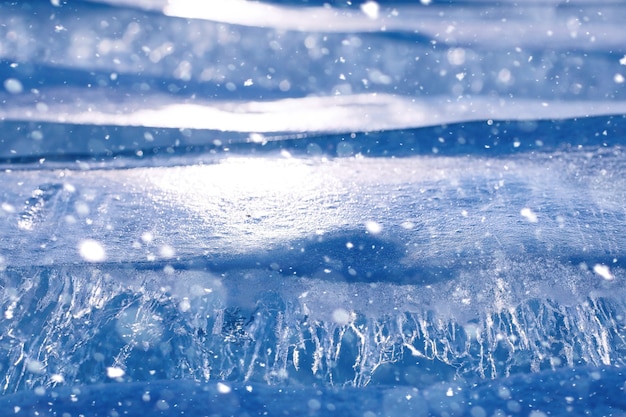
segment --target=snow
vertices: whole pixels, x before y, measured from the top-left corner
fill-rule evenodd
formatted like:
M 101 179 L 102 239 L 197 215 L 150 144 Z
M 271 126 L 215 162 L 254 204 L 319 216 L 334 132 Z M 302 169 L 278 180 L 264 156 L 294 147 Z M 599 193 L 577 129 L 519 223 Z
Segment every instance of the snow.
M 605 265 L 597 264 L 593 266 L 593 271 L 597 274 L 603 278 L 607 280 L 611 280 L 615 278 L 614 277 L 611 272 L 609 267 Z
M 231 387 L 228 385 L 220 382 L 216 384 L 217 390 L 220 394 L 227 394 L 231 392 Z
M 380 8 L 379 4 L 373 1 L 368 1 L 364 3 L 360 5 L 360 7 L 364 14 L 371 19 L 377 19 L 379 16 Z
M 120 378 L 125 375 L 125 371 L 124 370 L 118 367 L 107 367 L 106 369 L 107 377 L 113 379 Z
M 367 221 L 365 225 L 367 232 L 375 235 L 380 233 L 383 231 L 383 227 L 380 223 L 373 221 Z
M 101 262 L 106 260 L 106 252 L 102 244 L 96 240 L 92 239 L 86 239 L 79 242 L 79 251 L 80 255 L 85 261 L 92 262 Z
M 341 389 L 324 391 L 307 387 L 286 387 L 280 388 L 259 386 L 252 390 L 239 384 L 229 385 L 230 391 L 226 393 L 220 391 L 223 383 L 201 384 L 185 381 L 98 385 L 74 390 L 55 388 L 43 392 L 38 396 L 15 395 L 1 398 L 0 403 L 5 410 L 14 410 L 17 416 L 24 412 L 78 414 L 86 408 L 98 415 L 112 411 L 131 417 L 136 417 L 157 411 L 162 415 L 202 415 L 208 412 L 235 415 L 243 410 L 250 413 L 261 410 L 268 415 L 281 415 L 286 412 L 293 415 L 360 416 L 375 416 L 377 412 L 393 416 L 438 416 L 461 415 L 473 416 L 515 414 L 538 416 L 551 415 L 605 415 L 618 414 L 624 409 L 623 389 L 617 388 L 623 381 L 623 374 L 618 370 L 607 368 L 596 373 L 585 368 L 552 373 L 542 373 L 522 378 L 515 378 L 502 384 L 491 381 L 480 383 L 474 386 L 461 382 L 419 390 L 408 387 L 373 387 L 362 390 Z M 503 389 L 509 390 L 511 396 L 506 399 L 500 398 L 497 393 Z M 593 395 L 597 400 L 586 404 L 583 398 Z M 544 390 L 536 391 L 536 386 L 542 386 Z M 452 397 L 447 396 L 448 391 L 454 393 Z
M 526 207 L 520 210 L 521 217 L 522 216 L 527 220 L 532 223 L 537 223 L 538 221 L 538 217 L 536 213 L 534 212 L 529 208 Z
M 4 81 L 4 86 L 7 91 L 12 94 L 19 94 L 23 91 L 23 87 L 21 83 L 18 79 L 13 78 L 9 78 Z

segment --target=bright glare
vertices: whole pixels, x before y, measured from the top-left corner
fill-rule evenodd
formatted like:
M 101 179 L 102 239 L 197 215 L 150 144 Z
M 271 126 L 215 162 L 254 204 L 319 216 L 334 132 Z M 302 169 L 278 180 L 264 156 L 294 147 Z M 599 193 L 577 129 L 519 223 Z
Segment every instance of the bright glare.
M 104 248 L 101 243 L 95 240 L 91 239 L 86 239 L 81 241 L 79 245 L 79 251 L 80 255 L 85 261 L 92 262 L 101 262 L 106 260 L 106 253 Z
M 205 2 L 200 2 L 193 0 L 170 0 L 163 10 L 167 16 L 209 20 L 212 21 L 251 26 L 268 27 L 279 29 L 303 31 L 323 31 L 327 32 L 353 30 L 358 31 L 370 31 L 379 30 L 380 26 L 371 20 L 378 15 L 378 5 L 372 1 L 365 3 L 368 5 L 364 11 L 365 16 L 355 16 L 325 7 L 309 7 L 304 11 L 294 7 L 279 7 L 260 2 L 241 0 L 228 0 Z
M 330 230 L 342 223 L 341 213 L 335 216 L 329 216 L 326 208 L 319 205 L 326 195 L 338 192 L 336 177 L 320 175 L 320 169 L 315 174 L 311 166 L 302 160 L 283 155 L 275 158 L 254 158 L 248 157 L 232 158 L 213 165 L 182 167 L 170 170 L 162 177 L 153 172 L 148 179 L 152 182 L 169 196 L 166 201 L 196 212 L 210 227 L 217 224 L 221 225 L 216 234 L 229 236 L 229 240 L 240 249 L 250 246 L 257 247 L 275 239 L 292 239 L 305 234 L 304 230 Z
M 371 19 L 377 19 L 379 16 L 380 8 L 379 4 L 374 1 L 368 1 L 360 6 L 363 13 Z

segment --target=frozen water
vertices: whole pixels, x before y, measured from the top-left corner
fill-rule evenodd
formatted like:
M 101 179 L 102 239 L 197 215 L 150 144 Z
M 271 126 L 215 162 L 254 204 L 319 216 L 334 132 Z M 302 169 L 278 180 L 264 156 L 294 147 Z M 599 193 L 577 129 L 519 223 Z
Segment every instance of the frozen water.
M 603 415 L 624 413 L 625 308 L 626 184 L 623 20 L 626 8 L 610 1 L 593 8 L 583 3 L 533 2 L 521 7 L 506 3 L 366 2 L 318 4 L 229 2 L 208 8 L 186 1 L 0 2 L 0 185 L 0 408 L 12 415 L 214 415 L 294 414 L 355 415 Z
M 201 381 L 221 380 L 276 385 L 364 386 L 398 384 L 427 390 L 436 381 L 480 380 L 581 366 L 622 366 L 624 356 L 623 223 L 623 156 L 619 145 L 570 147 L 541 146 L 538 150 L 487 155 L 458 155 L 442 147 L 438 154 L 398 150 L 391 159 L 372 148 L 370 157 L 309 157 L 293 148 L 289 158 L 268 151 L 266 156 L 235 153 L 206 157 L 201 165 L 144 167 L 142 161 L 128 161 L 134 168 L 73 170 L 59 168 L 12 170 L 2 173 L 5 206 L 3 264 L 2 335 L 4 391 L 10 393 L 42 386 L 170 379 Z M 344 139 L 340 135 L 297 140 L 303 150 L 316 143 L 321 150 Z M 410 142 L 413 132 L 386 133 L 390 137 Z M 354 137 L 356 149 L 370 141 L 369 135 Z M 593 129 L 612 119 L 596 119 Z
M 286 415 L 367 416 L 383 415 L 398 416 L 426 416 L 435 415 L 458 416 L 526 415 L 535 417 L 551 415 L 619 415 L 626 405 L 623 394 L 623 373 L 615 368 L 583 369 L 532 374 L 509 379 L 502 382 L 483 381 L 474 387 L 461 382 L 438 384 L 423 390 L 405 386 L 360 389 L 320 390 L 316 388 L 291 386 L 279 388 L 259 385 L 223 383 L 201 384 L 188 381 L 165 381 L 138 383 L 97 385 L 90 387 L 50 389 L 35 394 L 23 393 L 0 398 L 0 406 L 5 410 L 14 411 L 16 415 L 42 415 L 64 412 L 74 416 L 88 409 L 95 415 L 115 414 L 136 417 L 150 413 L 162 416 L 203 415 L 237 416 L 252 415 Z M 590 397 L 595 397 L 594 401 L 586 401 Z

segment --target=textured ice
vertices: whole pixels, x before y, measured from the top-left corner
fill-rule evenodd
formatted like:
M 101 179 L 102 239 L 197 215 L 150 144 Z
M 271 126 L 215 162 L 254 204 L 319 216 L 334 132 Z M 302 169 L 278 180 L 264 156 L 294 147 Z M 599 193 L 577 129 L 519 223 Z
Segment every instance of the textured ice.
M 3 370 L 6 392 L 54 383 L 53 374 L 75 383 L 105 382 L 110 377 L 104 369 L 124 369 L 126 381 L 176 378 L 279 382 L 307 380 L 342 386 L 399 381 L 417 386 L 429 383 L 424 370 L 435 369 L 439 379 L 500 377 L 517 373 L 586 365 L 621 365 L 625 354 L 624 328 L 623 211 L 623 156 L 619 146 L 585 147 L 563 150 L 543 149 L 530 155 L 466 156 L 420 155 L 412 151 L 392 159 L 384 157 L 334 158 L 234 156 L 216 157 L 204 165 L 78 171 L 59 169 L 2 172 L 2 183 L 21 185 L 5 188 L 3 199 L 16 210 L 3 214 L 5 267 L 3 273 Z M 31 373 L 29 359 L 43 365 Z M 389 135 L 408 140 L 409 133 Z
M 196 383 L 189 381 L 166 381 L 120 384 L 111 384 L 83 387 L 42 390 L 35 395 L 27 392 L 0 398 L 0 407 L 17 415 L 55 415 L 54 413 L 80 414 L 87 409 L 94 415 L 121 415 L 137 417 L 149 414 L 164 416 L 210 415 L 225 416 L 274 415 L 375 416 L 482 416 L 515 415 L 538 417 L 552 415 L 619 415 L 626 406 L 623 394 L 624 373 L 614 368 L 580 368 L 520 376 L 499 382 L 485 381 L 472 385 L 461 382 L 436 384 L 424 390 L 408 386 L 386 387 L 370 387 L 366 389 L 336 389 L 320 390 L 316 388 L 292 386 L 278 388 L 259 385 L 223 383 Z
M 619 3 L 533 2 L 517 7 L 508 2 L 357 2 L 259 3 L 230 0 L 210 9 L 187 1 L 0 2 L 0 393 L 0 411 L 9 415 L 310 415 L 389 416 L 618 415 L 624 412 L 625 309 L 626 187 L 623 7 Z

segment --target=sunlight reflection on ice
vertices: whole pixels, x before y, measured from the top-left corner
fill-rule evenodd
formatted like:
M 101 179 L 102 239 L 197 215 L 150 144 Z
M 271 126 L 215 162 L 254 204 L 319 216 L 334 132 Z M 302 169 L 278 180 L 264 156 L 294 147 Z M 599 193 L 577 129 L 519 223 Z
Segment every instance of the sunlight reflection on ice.
M 20 120 L 102 125 L 200 129 L 247 132 L 331 132 L 370 131 L 430 126 L 441 124 L 493 119 L 507 120 L 557 119 L 626 113 L 626 102 L 620 101 L 609 102 L 514 99 L 479 97 L 465 97 L 454 100 L 444 97 L 413 98 L 387 94 L 359 94 L 340 96 L 294 98 L 268 101 L 228 101 L 212 102 L 197 100 L 192 103 L 163 95 L 153 95 L 148 104 L 142 96 L 134 99 L 125 96 L 120 98 L 125 105 L 121 108 L 114 94 L 100 95 L 81 91 L 79 95 L 67 88 L 62 91 L 51 91 L 45 111 L 38 110 L 43 103 L 13 100 L 10 108 L 0 109 L 0 118 L 7 120 Z
M 337 179 L 330 176 L 320 175 L 319 171 L 302 160 L 282 158 L 271 159 L 249 158 L 226 159 L 217 165 L 173 168 L 163 176 L 158 172 L 150 173 L 150 180 L 174 202 L 201 215 L 205 222 L 222 224 L 220 234 L 226 235 L 243 245 L 266 244 L 278 240 L 291 239 L 308 230 L 328 231 L 345 221 L 340 214 L 328 216 L 328 207 L 324 207 L 325 195 L 337 193 L 340 188 Z M 217 220 L 226 215 L 229 221 Z
M 163 10 L 167 16 L 201 19 L 243 25 L 278 28 L 288 30 L 323 30 L 328 32 L 352 30 L 380 30 L 381 22 L 372 19 L 362 12 L 343 11 L 327 7 L 311 7 L 306 10 L 306 18 L 303 18 L 303 12 L 301 8 L 279 7 L 260 2 L 254 2 L 242 0 L 228 0 L 216 2 L 202 3 L 186 0 L 170 0 Z

